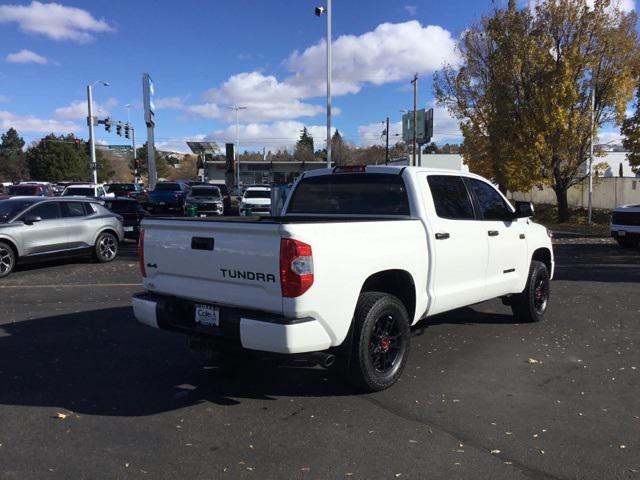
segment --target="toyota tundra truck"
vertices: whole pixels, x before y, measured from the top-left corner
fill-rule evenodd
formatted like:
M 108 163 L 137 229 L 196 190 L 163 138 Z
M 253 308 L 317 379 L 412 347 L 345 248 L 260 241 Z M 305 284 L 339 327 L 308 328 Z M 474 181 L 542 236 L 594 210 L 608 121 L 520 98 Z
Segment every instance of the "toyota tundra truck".
M 533 208 L 529 202 L 516 202 L 515 207 L 488 181 L 474 174 L 417 167 L 367 166 L 316 170 L 303 174 L 295 184 L 279 216 L 193 219 L 187 218 L 145 218 L 139 242 L 139 258 L 145 291 L 133 296 L 135 318 L 146 325 L 191 336 L 192 344 L 225 352 L 233 345 L 239 352 L 255 351 L 303 356 L 327 367 L 334 362 L 351 382 L 368 391 L 384 390 L 399 378 L 408 359 L 411 326 L 431 316 L 498 297 L 511 307 L 517 321 L 542 321 L 548 307 L 554 260 L 550 235 L 546 228 L 532 222 Z

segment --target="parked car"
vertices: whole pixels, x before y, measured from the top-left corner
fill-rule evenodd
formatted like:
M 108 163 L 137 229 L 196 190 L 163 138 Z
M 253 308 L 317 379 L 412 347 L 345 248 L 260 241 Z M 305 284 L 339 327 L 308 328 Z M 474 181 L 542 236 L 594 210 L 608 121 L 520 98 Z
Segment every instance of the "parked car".
M 42 184 L 30 183 L 21 183 L 12 185 L 7 188 L 7 193 L 12 196 L 34 196 L 45 197 L 54 196 L 54 194 L 50 187 Z
M 231 207 L 231 196 L 230 191 L 226 184 L 222 183 L 213 183 L 213 185 L 219 188 L 223 198 L 224 214 L 229 216 Z
M 126 238 L 130 238 L 137 239 L 139 235 L 141 222 L 147 214 L 146 210 L 134 199 L 126 197 L 117 197 L 113 199 L 106 199 L 104 205 L 107 209 L 121 216 L 123 225 L 124 234 Z
M 185 204 L 185 198 L 189 188 L 186 184 L 179 182 L 158 182 L 154 190 L 148 193 L 146 206 L 148 211 L 153 212 L 160 212 L 169 211 L 178 212 L 184 214 Z
M 143 186 L 137 183 L 112 183 L 105 186 L 105 190 L 110 194 L 114 194 L 115 197 L 129 197 L 134 199 L 138 199 L 143 197 L 145 193 L 145 190 Z
M 110 198 L 115 198 L 115 194 L 111 193 L 107 193 L 105 189 L 102 185 L 90 184 L 77 184 L 66 187 L 62 195 L 64 197 L 68 196 L 81 197 L 97 198 L 101 199 Z
M 264 216 L 270 215 L 271 211 L 271 188 L 268 186 L 251 186 L 246 189 L 242 197 L 239 207 L 239 212 L 241 216 L 251 215 Z
M 124 234 L 121 217 L 111 212 L 98 203 L 86 199 L 70 198 L 15 197 L 0 201 L 0 278 L 9 275 L 17 263 L 43 260 L 63 256 L 92 254 L 99 262 L 109 262 L 117 257 L 119 242 L 123 240 Z
M 610 235 L 618 242 L 620 246 L 627 248 L 636 247 L 640 244 L 640 204 L 635 205 L 626 205 L 615 208 L 611 215 L 610 230 Z
M 193 206 L 197 209 L 197 214 L 202 215 L 214 215 L 221 216 L 224 212 L 223 198 L 219 188 L 216 186 L 206 185 L 194 185 L 187 194 L 186 199 L 186 207 Z
M 145 292 L 133 296 L 134 313 L 139 321 L 153 327 L 185 333 L 196 340 L 192 344 L 214 350 L 218 344 L 266 353 L 301 355 L 326 367 L 336 361 L 355 384 L 366 390 L 380 390 L 390 386 L 401 376 L 409 354 L 410 326 L 427 317 L 498 297 L 512 308 L 516 321 L 541 321 L 550 302 L 550 282 L 555 267 L 550 235 L 546 228 L 532 222 L 533 208 L 529 202 L 516 202 L 515 209 L 489 181 L 469 173 L 413 167 L 365 166 L 316 170 L 303 174 L 287 199 L 281 217 L 233 219 L 144 219 L 140 245 L 140 264 Z

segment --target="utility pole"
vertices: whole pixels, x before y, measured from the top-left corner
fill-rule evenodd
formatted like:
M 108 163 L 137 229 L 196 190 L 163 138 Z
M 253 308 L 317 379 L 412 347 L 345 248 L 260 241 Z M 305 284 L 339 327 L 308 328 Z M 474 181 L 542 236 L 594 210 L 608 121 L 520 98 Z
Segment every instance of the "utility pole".
M 388 165 L 389 159 L 389 117 L 387 117 L 386 120 L 386 146 L 385 161 L 385 165 Z
M 411 82 L 413 85 L 413 163 L 412 163 L 414 167 L 416 164 L 416 156 L 417 150 L 416 152 L 417 140 L 417 84 L 418 76 L 417 72 Z
M 137 157 L 136 147 L 135 136 L 135 130 L 132 125 L 130 127 L 132 138 L 133 155 L 134 173 L 134 180 L 137 184 L 139 181 L 139 170 L 136 159 Z
M 92 84 L 88 85 L 87 86 L 88 118 L 89 139 L 90 147 L 91 167 L 93 179 L 93 183 L 97 185 L 97 167 L 95 147 L 94 130 L 93 105 L 92 107 Z
M 590 155 L 588 165 L 589 188 L 588 191 L 588 224 L 591 225 L 592 223 L 592 204 L 593 182 L 593 174 L 592 170 L 593 164 L 593 154 L 595 127 L 595 86 L 591 93 L 591 124 L 590 147 Z

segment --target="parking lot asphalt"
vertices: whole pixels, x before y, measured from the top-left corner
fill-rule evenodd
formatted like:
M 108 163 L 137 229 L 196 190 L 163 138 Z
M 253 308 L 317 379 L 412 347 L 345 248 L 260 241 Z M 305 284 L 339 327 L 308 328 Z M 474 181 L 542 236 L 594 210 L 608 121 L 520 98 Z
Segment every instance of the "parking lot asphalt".
M 492 301 L 432 318 L 414 327 L 411 354 L 403 379 L 391 389 L 373 394 L 357 394 L 332 372 L 315 367 L 247 361 L 230 369 L 189 351 L 186 337 L 146 328 L 133 319 L 129 296 L 141 289 L 134 244 L 126 245 L 120 258 L 107 265 L 74 260 L 20 268 L 0 283 L 0 479 L 162 478 L 209 479 L 227 478 L 502 479 L 595 479 L 640 478 L 640 250 L 623 250 L 607 239 L 559 239 L 555 249 L 557 265 L 548 320 L 537 324 L 517 324 L 500 301 Z

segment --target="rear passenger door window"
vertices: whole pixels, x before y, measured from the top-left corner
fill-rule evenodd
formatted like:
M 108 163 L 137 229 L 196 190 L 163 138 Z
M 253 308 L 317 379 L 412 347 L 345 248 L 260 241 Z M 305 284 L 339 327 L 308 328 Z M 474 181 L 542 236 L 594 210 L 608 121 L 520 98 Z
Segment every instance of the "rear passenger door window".
M 66 218 L 75 217 L 82 217 L 86 216 L 85 208 L 83 202 L 64 202 L 61 204 L 62 208 L 62 216 Z
M 456 220 L 471 220 L 475 219 L 472 203 L 465 185 L 461 177 L 450 175 L 429 175 L 427 179 L 437 215 L 441 218 Z

